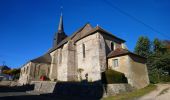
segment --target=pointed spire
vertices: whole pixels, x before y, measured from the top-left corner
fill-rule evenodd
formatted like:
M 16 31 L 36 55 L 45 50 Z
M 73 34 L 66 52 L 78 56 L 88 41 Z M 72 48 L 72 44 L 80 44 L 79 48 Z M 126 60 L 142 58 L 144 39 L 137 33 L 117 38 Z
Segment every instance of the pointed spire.
M 59 22 L 58 31 L 59 33 L 64 32 L 63 23 L 63 16 L 61 11 L 60 21 Z
M 67 36 L 64 31 L 63 18 L 62 12 L 61 11 L 60 19 L 58 27 L 58 32 L 56 32 L 54 38 L 53 43 L 53 47 L 56 47 L 61 41 L 67 37 Z

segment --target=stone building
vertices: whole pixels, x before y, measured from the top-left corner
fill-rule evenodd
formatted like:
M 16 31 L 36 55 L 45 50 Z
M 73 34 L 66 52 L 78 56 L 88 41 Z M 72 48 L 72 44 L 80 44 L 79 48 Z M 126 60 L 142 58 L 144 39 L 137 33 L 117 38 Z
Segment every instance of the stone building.
M 98 26 L 93 27 L 88 23 L 81 28 L 75 32 L 71 36 L 67 36 L 64 31 L 62 15 L 61 14 L 58 30 L 54 37 L 53 43 L 53 47 L 44 55 L 36 59 L 30 61 L 24 65 L 21 69 L 21 73 L 19 81 L 20 84 L 25 84 L 29 83 L 34 80 L 39 80 L 40 75 L 45 75 L 52 81 L 79 81 L 86 80 L 90 82 L 93 82 L 101 80 L 101 73 L 110 68 L 111 69 L 119 71 L 125 74 L 128 80 L 129 84 L 136 88 L 141 88 L 147 86 L 149 82 L 146 64 L 146 59 L 127 50 L 125 44 L 125 40 L 121 39 L 109 32 Z

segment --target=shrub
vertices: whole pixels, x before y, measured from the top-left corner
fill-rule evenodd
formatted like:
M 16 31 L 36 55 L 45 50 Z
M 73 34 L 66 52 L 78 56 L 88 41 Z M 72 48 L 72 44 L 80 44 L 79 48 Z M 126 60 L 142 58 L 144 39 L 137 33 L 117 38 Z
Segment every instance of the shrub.
M 123 73 L 113 70 L 109 69 L 110 70 L 106 70 L 106 71 L 102 73 L 102 82 L 106 84 L 120 83 L 127 83 L 127 79 Z

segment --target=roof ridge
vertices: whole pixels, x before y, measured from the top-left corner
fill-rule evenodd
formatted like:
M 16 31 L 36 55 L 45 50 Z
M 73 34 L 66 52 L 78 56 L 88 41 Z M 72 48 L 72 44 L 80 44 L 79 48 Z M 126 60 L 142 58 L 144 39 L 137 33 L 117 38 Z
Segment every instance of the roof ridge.
M 73 34 L 69 37 L 71 38 L 75 37 L 74 36 L 85 28 L 85 26 L 89 25 L 88 24 L 93 28 L 91 24 L 88 22 L 87 23 L 82 26 L 84 27 L 79 28 L 77 31 L 73 32 Z

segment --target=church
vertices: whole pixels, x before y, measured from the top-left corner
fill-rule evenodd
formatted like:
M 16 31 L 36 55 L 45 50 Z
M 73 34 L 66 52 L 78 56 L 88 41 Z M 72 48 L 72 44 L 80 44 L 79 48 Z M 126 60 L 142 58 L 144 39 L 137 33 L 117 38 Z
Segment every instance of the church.
M 128 83 L 135 88 L 139 89 L 144 87 L 148 85 L 149 83 L 148 73 L 146 63 L 146 58 L 133 53 L 128 50 L 125 44 L 125 40 L 124 40 L 105 30 L 99 26 L 93 27 L 88 23 L 76 31 L 69 37 L 64 31 L 63 17 L 61 14 L 58 27 L 58 31 L 55 34 L 53 41 L 53 47 L 43 55 L 39 57 L 29 61 L 21 67 L 21 71 L 19 80 L 19 84 L 28 84 L 32 81 L 40 81 L 40 76 L 46 76 L 49 81 L 63 81 L 61 82 L 78 81 L 86 80 L 89 82 L 93 82 L 101 80 L 101 73 L 109 69 L 115 70 L 124 74 L 127 79 Z

